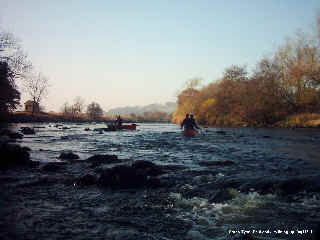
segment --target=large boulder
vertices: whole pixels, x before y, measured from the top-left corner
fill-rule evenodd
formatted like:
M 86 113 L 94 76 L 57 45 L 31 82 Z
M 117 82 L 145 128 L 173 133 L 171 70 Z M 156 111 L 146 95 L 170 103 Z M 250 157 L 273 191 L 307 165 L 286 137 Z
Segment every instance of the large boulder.
M 79 159 L 79 156 L 78 155 L 73 153 L 74 152 L 62 152 L 59 157 L 60 159 L 69 160 L 75 160 Z
M 116 166 L 112 168 L 103 170 L 103 171 L 98 180 L 99 185 L 106 187 L 109 187 L 114 189 L 133 188 L 138 188 L 146 186 L 148 181 L 147 180 L 147 175 L 146 175 L 134 168 L 129 166 L 123 165 L 119 165 L 121 166 Z
M 22 148 L 21 146 L 13 144 L 1 144 L 0 147 L 0 154 L 1 158 L 0 163 L 0 169 L 7 169 L 7 168 L 16 166 L 33 167 L 39 165 L 39 162 L 37 162 L 30 160 L 30 156 L 28 151 L 26 148 Z
M 25 135 L 31 134 L 29 135 L 34 134 L 35 134 L 35 132 L 33 128 L 27 127 L 21 127 L 19 131 L 23 133 Z
M 157 176 L 163 174 L 164 172 L 161 168 L 161 167 L 151 162 L 143 160 L 136 160 L 132 165 L 133 168 L 142 172 L 146 175 L 149 176 Z
M 243 179 L 243 183 L 237 186 L 241 191 L 247 192 L 253 189 L 258 192 L 264 194 L 276 192 L 284 196 L 295 194 L 299 192 L 305 191 L 310 192 L 320 192 L 320 175 L 300 175 L 302 176 L 286 177 L 274 177 L 270 176 L 268 177 L 258 177 L 260 178 L 255 177 L 246 179 Z
M 103 169 L 100 176 L 98 180 L 99 185 L 106 187 L 109 187 L 114 189 L 137 188 L 146 187 L 155 188 L 164 186 L 167 183 L 163 181 L 154 177 L 163 173 L 164 173 L 161 168 L 153 163 L 146 161 L 135 161 L 131 166 L 125 165 L 121 165 L 113 167 L 114 168 Z
M 96 164 L 108 164 L 117 163 L 121 162 L 116 155 L 95 155 L 90 157 L 86 160 Z
M 35 130 L 33 128 L 27 127 L 21 127 L 20 131 L 25 135 L 31 135 L 35 134 Z
M 22 139 L 23 137 L 24 136 L 20 133 L 12 131 L 8 129 L 2 129 L 0 132 L 0 136 L 6 136 L 10 138 L 11 139 Z
M 311 192 L 320 192 L 320 176 L 318 175 L 312 175 L 310 176 L 304 176 L 292 177 L 284 180 L 280 182 L 276 185 L 276 189 L 280 190 L 281 195 L 289 195 L 304 191 Z
M 23 134 L 15 132 L 13 132 L 8 135 L 11 139 L 22 139 L 23 138 Z

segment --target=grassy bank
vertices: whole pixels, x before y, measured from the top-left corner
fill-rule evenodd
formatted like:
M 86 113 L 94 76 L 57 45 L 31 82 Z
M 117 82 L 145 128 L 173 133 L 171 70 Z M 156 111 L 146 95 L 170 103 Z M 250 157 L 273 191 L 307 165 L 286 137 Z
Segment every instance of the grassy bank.
M 207 124 L 203 124 L 206 125 L 216 127 L 244 127 L 267 128 L 278 128 L 276 127 L 285 128 L 320 128 L 320 114 L 314 113 L 305 113 L 301 114 L 296 114 L 287 116 L 284 120 L 279 121 L 273 124 L 264 124 L 260 122 L 252 122 L 250 123 L 242 121 L 237 121 L 233 118 L 229 118 L 225 116 L 218 118 L 213 122 L 215 123 Z
M 319 128 L 320 126 L 320 114 L 311 113 L 307 114 L 306 113 L 304 114 L 297 114 L 289 116 L 286 119 L 275 124 L 275 126 L 280 127 L 285 127 L 294 128 L 298 127 L 305 128 Z

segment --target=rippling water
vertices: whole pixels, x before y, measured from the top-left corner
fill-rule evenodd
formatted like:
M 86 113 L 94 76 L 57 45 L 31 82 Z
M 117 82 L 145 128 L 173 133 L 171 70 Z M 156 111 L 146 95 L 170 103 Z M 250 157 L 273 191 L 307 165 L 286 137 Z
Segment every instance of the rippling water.
M 130 161 L 139 160 L 148 160 L 161 165 L 183 166 L 182 170 L 175 173 L 171 176 L 164 176 L 176 181 L 177 185 L 168 192 L 146 195 L 145 199 L 152 199 L 147 201 L 142 199 L 142 193 L 136 193 L 140 196 L 128 197 L 127 193 L 108 193 L 113 202 L 123 198 L 138 199 L 139 204 L 151 204 L 153 211 L 157 210 L 161 216 L 169 221 L 181 221 L 181 229 L 186 229 L 177 236 L 171 231 L 162 234 L 160 230 L 142 230 L 132 224 L 104 234 L 105 239 L 128 239 L 123 237 L 138 234 L 140 239 L 181 239 L 181 235 L 186 239 L 234 239 L 245 234 L 240 230 L 247 230 L 260 239 L 310 239 L 310 233 L 320 221 L 320 198 L 318 185 L 320 156 L 320 131 L 307 129 L 256 129 L 248 128 L 232 129 L 204 128 L 196 136 L 189 138 L 181 136 L 179 126 L 172 124 L 139 124 L 136 131 L 101 132 L 97 131 L 85 131 L 85 128 L 96 129 L 106 127 L 101 124 L 64 124 L 65 129 L 49 124 L 22 124 L 15 127 L 27 126 L 36 127 L 37 135 L 28 135 L 21 141 L 21 145 L 30 147 L 32 160 L 44 162 L 61 161 L 57 158 L 62 151 L 71 151 L 79 155 L 82 161 L 95 154 L 115 154 L 121 159 Z M 105 202 L 107 196 L 95 188 L 81 193 L 86 202 L 96 202 L 95 206 L 86 207 L 98 215 L 109 213 L 112 206 L 99 202 L 101 197 Z M 314 184 L 314 188 L 300 188 L 303 181 Z M 271 186 L 275 186 L 282 181 L 284 187 L 275 190 Z M 60 205 L 61 209 L 54 207 L 55 211 L 61 212 L 66 206 Z M 136 217 L 135 213 L 127 215 L 128 219 Z M 159 201 L 162 193 L 166 201 Z M 94 231 L 103 231 L 95 226 Z M 226 199 L 218 194 L 228 195 Z M 298 183 L 296 192 L 293 188 Z M 291 235 L 285 231 L 293 231 Z M 309 230 L 305 234 L 302 230 Z

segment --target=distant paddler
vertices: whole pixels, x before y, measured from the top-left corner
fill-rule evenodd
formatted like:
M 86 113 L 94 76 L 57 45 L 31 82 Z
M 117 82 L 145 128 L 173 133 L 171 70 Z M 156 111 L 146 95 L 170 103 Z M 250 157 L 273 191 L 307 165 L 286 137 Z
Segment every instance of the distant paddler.
M 115 125 L 117 128 L 121 128 L 122 124 L 122 119 L 120 115 L 118 115 L 116 121 L 115 120 Z
M 200 129 L 200 128 L 197 124 L 194 118 L 193 114 L 188 114 L 187 112 L 186 117 L 181 124 L 181 130 L 183 127 L 184 131 L 182 133 L 183 136 L 193 136 L 199 132 L 194 129 L 197 128 L 195 129 Z

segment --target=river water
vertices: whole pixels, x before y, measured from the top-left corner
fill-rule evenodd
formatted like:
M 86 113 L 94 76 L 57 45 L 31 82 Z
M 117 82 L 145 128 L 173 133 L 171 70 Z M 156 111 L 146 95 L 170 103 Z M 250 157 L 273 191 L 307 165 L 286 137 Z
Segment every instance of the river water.
M 178 126 L 173 124 L 139 124 L 136 131 L 99 132 L 90 130 L 106 127 L 102 124 L 64 124 L 60 127 L 53 124 L 17 124 L 12 127 L 18 129 L 22 126 L 35 127 L 36 135 L 26 135 L 19 143 L 32 149 L 30 159 L 41 162 L 39 169 L 25 170 L 11 170 L 2 174 L 4 194 L 0 201 L 8 207 L 0 211 L 3 216 L 0 226 L 6 227 L 7 231 L 3 234 L 2 239 L 169 239 L 241 239 L 249 234 L 258 239 L 311 239 L 320 221 L 320 131 L 316 129 L 299 129 L 203 128 L 195 137 L 182 137 Z M 158 189 L 114 190 L 105 189 L 95 186 L 79 188 L 66 181 L 59 180 L 88 172 L 98 174 L 96 170 L 88 170 L 77 163 L 71 163 L 63 173 L 44 173 L 39 170 L 45 163 L 62 161 L 57 157 L 64 151 L 71 151 L 80 156 L 80 162 L 95 154 L 115 154 L 127 165 L 136 160 L 147 160 L 170 169 L 167 174 L 159 177 L 171 183 L 166 187 Z

